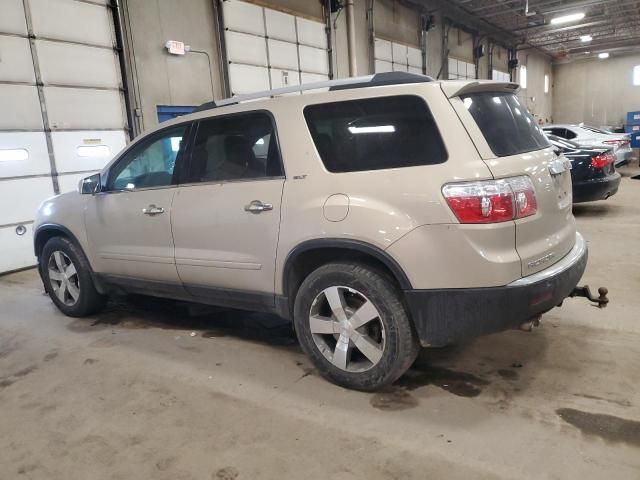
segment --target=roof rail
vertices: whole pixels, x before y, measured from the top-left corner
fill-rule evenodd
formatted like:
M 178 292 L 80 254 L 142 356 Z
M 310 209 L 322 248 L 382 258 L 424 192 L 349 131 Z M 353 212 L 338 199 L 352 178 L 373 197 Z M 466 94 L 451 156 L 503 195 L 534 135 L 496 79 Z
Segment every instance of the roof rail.
M 286 87 L 231 97 L 217 102 L 213 101 L 205 103 L 194 109 L 194 113 L 218 107 L 236 104 L 248 101 L 274 97 L 286 94 L 322 89 L 326 89 L 334 91 L 379 86 L 401 84 L 430 82 L 434 80 L 429 76 L 404 72 L 387 72 L 370 75 L 329 81 L 314 82 Z

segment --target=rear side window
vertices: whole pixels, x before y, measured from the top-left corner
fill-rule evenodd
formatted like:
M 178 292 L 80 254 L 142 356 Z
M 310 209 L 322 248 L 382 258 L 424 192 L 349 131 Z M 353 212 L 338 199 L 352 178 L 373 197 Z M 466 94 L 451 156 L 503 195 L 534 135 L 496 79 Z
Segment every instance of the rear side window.
M 431 113 L 426 104 L 421 98 L 414 96 L 396 96 L 337 102 L 307 106 L 304 110 L 304 115 L 316 147 L 327 170 L 336 173 L 396 168 L 444 163 L 447 159 L 447 153 Z
M 485 92 L 461 96 L 465 106 L 472 116 L 480 129 L 494 154 L 499 157 L 514 155 L 546 148 L 549 144 L 541 129 L 536 124 L 535 120 L 528 112 L 525 106 L 521 105 L 517 97 L 513 94 Z
M 283 175 L 278 147 L 275 137 L 275 132 L 271 118 L 266 112 L 251 112 L 217 117 L 200 121 L 193 148 L 191 162 L 185 183 L 216 182 L 279 177 Z

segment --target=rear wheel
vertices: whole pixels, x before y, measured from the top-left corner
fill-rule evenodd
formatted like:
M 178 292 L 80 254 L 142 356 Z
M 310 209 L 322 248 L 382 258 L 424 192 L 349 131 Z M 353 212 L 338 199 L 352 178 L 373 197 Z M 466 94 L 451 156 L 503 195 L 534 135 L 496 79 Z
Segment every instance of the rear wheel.
M 106 297 L 98 293 L 94 286 L 88 262 L 80 249 L 67 239 L 63 237 L 55 237 L 46 242 L 40 257 L 40 269 L 46 290 L 52 300 L 61 311 L 68 316 L 79 317 L 89 315 L 98 311 L 105 305 Z
M 414 333 L 398 290 L 387 276 L 370 267 L 354 263 L 332 263 L 318 268 L 305 279 L 297 294 L 294 309 L 294 319 L 298 338 L 303 349 L 323 376 L 344 387 L 368 391 L 376 390 L 395 381 L 408 369 L 415 359 L 419 350 L 419 343 Z

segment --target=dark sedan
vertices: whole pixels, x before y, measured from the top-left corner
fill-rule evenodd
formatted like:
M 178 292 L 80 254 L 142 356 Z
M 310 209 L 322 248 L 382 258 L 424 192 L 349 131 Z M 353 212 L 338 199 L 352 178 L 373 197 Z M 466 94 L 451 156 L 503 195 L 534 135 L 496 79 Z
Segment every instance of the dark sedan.
M 617 192 L 621 179 L 620 174 L 616 172 L 614 164 L 615 156 L 611 149 L 585 147 L 568 140 L 552 135 L 546 135 L 551 144 L 563 153 L 565 157 L 571 161 L 572 167 L 571 174 L 573 186 L 573 202 L 576 203 L 608 199 Z

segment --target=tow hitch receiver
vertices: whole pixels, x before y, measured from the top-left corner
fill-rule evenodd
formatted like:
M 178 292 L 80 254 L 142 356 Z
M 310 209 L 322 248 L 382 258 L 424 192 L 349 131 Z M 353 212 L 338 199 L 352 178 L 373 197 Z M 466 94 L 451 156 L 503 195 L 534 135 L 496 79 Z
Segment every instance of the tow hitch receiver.
M 572 292 L 569 296 L 572 297 L 583 297 L 587 298 L 591 302 L 595 303 L 598 308 L 605 308 L 609 301 L 608 296 L 607 298 L 608 290 L 606 287 L 602 287 L 598 288 L 599 297 L 595 297 L 592 293 L 588 285 L 583 286 L 576 286 Z

